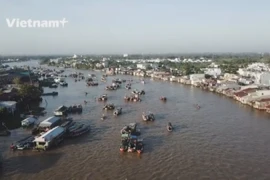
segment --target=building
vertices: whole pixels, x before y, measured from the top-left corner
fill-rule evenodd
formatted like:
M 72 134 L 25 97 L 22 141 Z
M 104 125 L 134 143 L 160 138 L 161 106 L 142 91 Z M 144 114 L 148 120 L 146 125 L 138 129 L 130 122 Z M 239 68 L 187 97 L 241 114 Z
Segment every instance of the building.
M 141 64 L 137 64 L 137 68 L 140 69 L 144 69 L 144 70 L 148 68 L 149 66 L 149 64 L 145 63 Z
M 255 79 L 256 83 L 263 85 L 270 86 L 270 72 L 264 72 L 257 75 Z
M 203 79 L 205 79 L 205 74 L 191 74 L 190 76 L 190 80 L 192 85 L 196 85 L 198 83 L 202 82 Z

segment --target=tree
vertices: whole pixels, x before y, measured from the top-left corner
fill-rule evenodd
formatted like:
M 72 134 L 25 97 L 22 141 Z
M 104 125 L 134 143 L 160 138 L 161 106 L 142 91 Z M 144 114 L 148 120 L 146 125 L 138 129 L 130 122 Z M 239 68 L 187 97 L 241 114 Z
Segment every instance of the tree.
M 36 99 L 40 97 L 42 93 L 39 89 L 39 88 L 36 87 L 32 85 L 26 84 L 24 84 L 20 86 L 19 93 L 22 97 L 28 97 L 26 98 Z
M 21 84 L 22 83 L 19 77 L 17 77 L 13 79 L 13 83 L 17 85 Z

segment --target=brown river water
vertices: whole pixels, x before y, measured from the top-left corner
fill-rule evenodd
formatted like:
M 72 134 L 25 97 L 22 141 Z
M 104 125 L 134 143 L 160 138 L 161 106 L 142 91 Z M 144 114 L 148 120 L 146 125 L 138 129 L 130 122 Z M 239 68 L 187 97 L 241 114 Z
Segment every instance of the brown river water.
M 84 106 L 83 114 L 70 116 L 76 121 L 91 125 L 91 133 L 71 140 L 67 140 L 59 147 L 46 152 L 19 151 L 13 152 L 9 151 L 9 145 L 30 132 L 24 129 L 13 130 L 10 137 L 0 137 L 0 146 L 4 159 L 1 179 L 27 180 L 36 179 L 67 180 L 71 179 L 78 180 L 84 179 L 99 180 L 137 180 L 141 179 L 148 180 L 198 180 L 202 179 L 225 180 L 239 179 L 244 180 L 250 179 L 259 180 L 270 179 L 270 123 L 269 114 L 257 111 L 247 106 L 242 105 L 229 98 L 189 86 L 176 83 L 146 80 L 146 84 L 139 83 L 139 78 L 128 76 L 115 76 L 108 78 L 108 85 L 114 77 L 125 79 L 134 79 L 132 88 L 143 89 L 147 92 L 142 98 L 142 103 L 125 103 L 122 97 L 130 92 L 124 88 L 114 91 L 104 91 L 105 83 L 100 82 L 98 87 L 86 87 L 85 81 L 76 82 L 71 78 L 65 78 L 70 86 L 57 88 L 59 95 L 55 97 L 45 97 L 47 104 L 44 100 L 41 106 L 46 107 L 46 117 L 50 116 L 55 108 L 63 104 L 68 106 L 77 103 L 83 104 L 84 100 L 90 101 Z M 120 153 L 119 149 L 120 141 L 120 128 L 131 122 L 137 122 L 141 131 L 141 136 L 144 140 L 145 146 L 145 152 L 141 155 L 129 153 Z M 123 114 L 116 118 L 109 111 L 107 114 L 108 118 L 103 121 L 100 120 L 103 103 L 95 102 L 94 98 L 104 93 L 108 93 L 108 101 L 123 108 Z M 141 115 L 143 111 L 152 111 L 156 116 L 156 121 L 149 123 L 142 122 Z M 175 129 L 170 133 L 166 131 L 166 124 L 170 121 Z M 163 95 L 168 99 L 165 104 L 158 99 Z M 193 107 L 197 102 L 202 108 L 198 110 Z M 45 88 L 45 92 L 50 92 L 55 90 Z M 86 76 L 90 71 L 82 71 Z M 100 73 L 95 72 L 100 80 Z M 39 119 L 44 120 L 45 116 Z M 89 93 L 86 97 L 85 92 Z

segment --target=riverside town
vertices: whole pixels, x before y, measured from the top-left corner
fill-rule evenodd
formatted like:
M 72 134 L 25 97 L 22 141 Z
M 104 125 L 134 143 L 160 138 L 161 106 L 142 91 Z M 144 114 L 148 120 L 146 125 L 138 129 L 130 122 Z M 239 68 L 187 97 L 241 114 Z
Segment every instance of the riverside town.
M 237 104 L 253 109 L 255 114 L 261 113 L 267 115 L 270 111 L 270 55 L 266 53 L 251 53 L 249 54 L 197 54 L 175 55 L 90 55 L 52 56 L 1 56 L 0 75 L 0 135 L 5 139 L 2 144 L 6 153 L 5 157 L 13 158 L 19 151 L 32 151 L 40 153 L 47 151 L 58 153 L 65 151 L 79 152 L 80 156 L 86 158 L 89 153 L 102 152 L 117 157 L 115 152 L 119 151 L 124 156 L 133 154 L 150 158 L 149 153 L 165 154 L 178 149 L 159 152 L 158 146 L 165 146 L 166 142 L 171 142 L 171 146 L 178 146 L 174 142 L 181 142 L 190 143 L 176 136 L 192 136 L 199 132 L 209 136 L 208 132 L 203 132 L 205 127 L 224 126 L 224 122 L 233 122 L 237 124 L 234 120 L 240 111 Z M 212 117 L 209 123 L 201 124 L 201 119 Z M 104 154 L 104 159 L 99 156 L 99 160 L 105 162 L 108 157 Z M 79 157 L 73 159 L 72 163 L 82 161 Z M 211 133 L 219 133 L 218 128 L 214 128 Z M 243 118 L 242 123 L 254 121 Z M 50 156 L 50 167 L 55 158 Z M 246 117 L 244 111 L 241 116 Z M 245 129 L 250 125 L 244 125 Z M 173 138 L 173 142 L 169 138 Z

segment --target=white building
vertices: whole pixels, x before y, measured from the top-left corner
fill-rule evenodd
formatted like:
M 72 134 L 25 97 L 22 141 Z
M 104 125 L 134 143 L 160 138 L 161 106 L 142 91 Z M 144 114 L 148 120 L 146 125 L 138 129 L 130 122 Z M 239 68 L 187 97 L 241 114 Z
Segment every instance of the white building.
M 146 68 L 150 65 L 145 63 L 143 64 L 137 64 L 137 68 L 140 69 L 148 69 Z
M 205 74 L 217 77 L 218 76 L 220 76 L 222 72 L 220 68 L 207 68 L 205 72 Z
M 51 64 L 52 62 L 56 63 L 60 63 L 58 62 L 62 59 L 60 58 L 56 58 L 54 59 L 50 59 Z
M 101 63 L 105 69 L 106 68 L 108 67 L 108 61 L 104 61 Z
M 190 77 L 191 84 L 195 84 L 201 82 L 204 78 L 205 80 L 205 74 L 192 74 L 188 77 Z
M 265 85 L 269 86 L 267 85 L 270 85 L 270 72 L 265 72 L 257 74 L 257 76 L 255 76 L 255 82 L 258 84 Z

